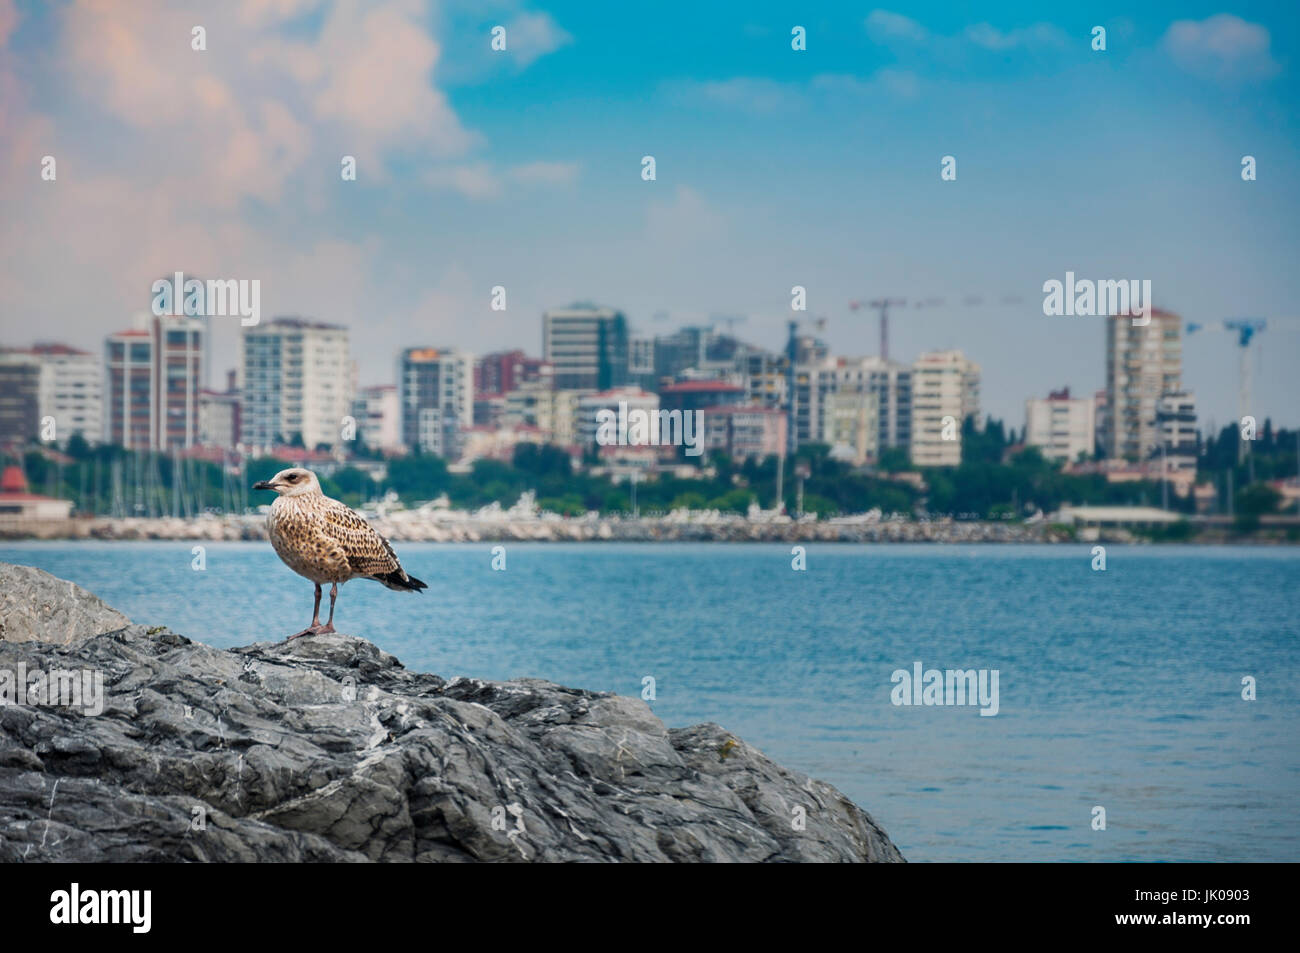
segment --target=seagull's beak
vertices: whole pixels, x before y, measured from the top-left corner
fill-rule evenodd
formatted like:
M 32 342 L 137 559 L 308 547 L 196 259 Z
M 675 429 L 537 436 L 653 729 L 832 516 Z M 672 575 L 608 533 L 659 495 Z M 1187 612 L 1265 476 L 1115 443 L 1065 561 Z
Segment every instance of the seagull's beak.
M 270 481 L 259 481 L 252 486 L 252 489 L 257 490 L 270 490 L 275 488 L 276 484 Z

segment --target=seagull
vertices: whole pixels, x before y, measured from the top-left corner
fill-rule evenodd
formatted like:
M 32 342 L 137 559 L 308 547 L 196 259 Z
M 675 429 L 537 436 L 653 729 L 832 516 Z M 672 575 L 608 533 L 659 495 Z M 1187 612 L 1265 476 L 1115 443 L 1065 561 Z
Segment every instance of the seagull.
M 370 578 L 396 591 L 419 591 L 428 587 L 425 583 L 407 574 L 402 568 L 390 544 L 357 513 L 343 503 L 324 495 L 316 475 L 307 469 L 294 467 L 280 471 L 271 480 L 254 483 L 253 490 L 274 490 L 277 494 L 268 518 L 269 537 L 273 547 L 283 562 L 295 572 L 316 584 L 312 625 L 288 638 L 336 632 L 332 623 L 339 584 L 354 578 Z M 331 583 L 329 618 L 323 626 L 319 619 L 322 584 Z

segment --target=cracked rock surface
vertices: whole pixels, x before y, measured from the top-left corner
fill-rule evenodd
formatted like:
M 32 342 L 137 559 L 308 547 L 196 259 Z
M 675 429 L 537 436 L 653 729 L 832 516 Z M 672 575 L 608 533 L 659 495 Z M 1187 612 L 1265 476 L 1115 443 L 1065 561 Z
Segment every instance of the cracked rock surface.
M 395 658 L 364 639 L 338 633 L 220 651 L 165 630 L 131 625 L 69 645 L 0 642 L 0 672 L 102 672 L 104 710 L 95 716 L 70 706 L 0 705 L 0 861 L 903 861 L 899 851 L 871 817 L 831 786 L 779 766 L 714 723 L 669 730 L 640 699 L 574 689 L 535 679 L 492 682 L 409 672 Z

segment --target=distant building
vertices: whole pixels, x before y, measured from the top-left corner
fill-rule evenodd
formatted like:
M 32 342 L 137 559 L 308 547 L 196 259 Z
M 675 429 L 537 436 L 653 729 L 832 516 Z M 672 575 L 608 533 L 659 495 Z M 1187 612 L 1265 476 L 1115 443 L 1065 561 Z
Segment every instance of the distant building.
M 400 355 L 398 372 L 403 444 L 414 451 L 455 459 L 459 453 L 459 434 L 474 425 L 473 371 L 474 363 L 473 355 L 463 351 L 423 347 L 406 349 Z
M 42 370 L 39 361 L 29 353 L 18 351 L 0 352 L 0 446 L 24 444 L 40 434 L 40 383 Z
M 501 424 L 510 429 L 532 428 L 535 437 L 549 442 L 553 431 L 554 403 L 554 394 L 549 377 L 529 382 L 524 382 L 504 395 Z
M 828 348 L 824 341 L 810 334 L 797 334 L 795 322 L 790 322 L 790 335 L 781 365 L 787 370 L 786 407 L 792 421 L 793 437 L 789 447 L 790 451 L 802 444 L 819 440 L 821 427 L 818 407 L 819 369 L 830 361 Z M 793 374 L 789 373 L 791 358 L 794 362 Z
M 652 390 L 656 387 L 658 380 L 655 367 L 655 338 L 646 336 L 632 336 L 629 340 L 629 354 L 627 383 L 645 390 Z
M 913 365 L 912 382 L 912 432 L 911 459 L 915 466 L 955 466 L 961 463 L 961 428 L 965 419 L 972 415 L 980 425 L 980 367 L 957 350 L 923 353 Z M 956 439 L 944 439 L 947 431 Z
M 568 308 L 550 309 L 543 314 L 543 357 L 554 365 L 554 388 L 559 389 L 602 391 L 626 385 L 629 362 L 629 335 L 626 319 L 622 312 L 588 304 L 576 304 Z
M 760 459 L 781 454 L 786 442 L 787 415 L 781 409 L 752 406 L 716 405 L 703 408 L 704 438 L 704 455 L 722 451 L 738 461 L 748 458 Z
M 506 398 L 504 394 L 498 393 L 477 393 L 474 399 L 472 422 L 474 427 L 494 429 L 502 425 L 504 420 L 506 405 Z
M 826 394 L 821 400 L 820 413 L 822 428 L 820 442 L 829 445 L 831 456 L 857 466 L 877 461 L 879 453 L 879 397 L 876 391 L 869 389 L 861 391 L 845 390 Z
M 637 388 L 625 387 L 582 396 L 578 399 L 577 420 L 577 439 L 582 447 L 600 449 L 596 436 L 599 428 L 598 415 L 601 410 L 609 410 L 618 415 L 621 403 L 628 412 L 638 410 L 657 413 L 660 406 L 660 399 L 658 395 Z M 614 446 L 610 444 L 610 452 L 614 452 Z
M 708 361 L 709 348 L 715 338 L 712 328 L 699 326 L 686 326 L 670 334 L 657 336 L 653 341 L 653 354 L 651 358 L 656 379 L 678 380 L 687 370 L 699 368 Z
M 1061 391 L 1050 392 L 1047 399 L 1032 398 L 1026 401 L 1026 421 L 1025 444 L 1039 447 L 1045 458 L 1073 462 L 1082 454 L 1087 458 L 1095 452 L 1095 398 L 1071 398 L 1068 386 Z
M 1105 451 L 1103 445 L 1105 435 L 1104 428 L 1109 408 L 1107 391 L 1103 389 L 1095 392 L 1093 400 L 1094 408 L 1095 436 L 1095 446 L 1092 452 L 1104 455 Z
M 783 355 L 761 350 L 750 350 L 737 357 L 737 367 L 740 372 L 745 390 L 745 403 L 772 408 L 786 406 L 788 386 L 788 359 Z
M 205 322 L 197 317 L 140 315 L 132 328 L 108 335 L 105 344 L 104 407 L 106 441 L 136 450 L 166 451 L 191 448 L 199 443 L 199 411 L 205 341 Z
M 516 389 L 523 384 L 547 381 L 548 387 L 553 374 L 553 366 L 545 359 L 528 357 L 521 349 L 490 353 L 476 359 L 474 365 L 474 394 L 503 394 Z
M 874 406 L 859 401 L 837 402 L 841 412 L 852 405 L 870 413 L 877 429 L 867 442 L 870 446 L 869 459 L 876 459 L 880 450 L 889 447 L 907 448 L 910 444 L 912 423 L 912 369 L 907 365 L 873 356 L 855 358 L 827 358 L 818 363 L 804 382 L 803 375 L 797 375 L 799 398 L 807 404 L 808 413 L 796 415 L 806 429 L 801 435 L 801 442 L 812 441 L 833 443 L 825 413 L 833 395 L 874 394 Z
M 579 419 L 579 403 L 582 397 L 582 392 L 574 390 L 553 390 L 552 395 L 551 428 L 550 442 L 560 447 L 573 448 L 578 447 Z
M 264 448 L 298 439 L 309 450 L 323 444 L 333 447 L 341 443 L 343 418 L 352 412 L 351 365 L 348 331 L 342 326 L 315 322 L 295 317 L 279 317 L 242 330 L 241 381 L 243 400 L 241 418 L 242 442 L 249 447 Z
M 1166 474 L 1187 473 L 1195 474 L 1198 462 L 1198 442 L 1196 428 L 1197 415 L 1194 395 L 1188 391 L 1179 391 L 1162 395 L 1157 404 L 1156 419 L 1159 449 L 1152 452 L 1152 463 L 1159 463 Z
M 21 469 L 16 466 L 7 466 L 0 477 L 0 527 L 9 526 L 35 520 L 64 520 L 70 517 L 73 501 L 32 494 L 28 491 L 27 481 Z
M 36 416 L 38 420 L 53 418 L 55 425 L 55 439 L 62 440 L 78 432 L 90 443 L 99 443 L 103 437 L 102 362 L 96 355 L 58 343 L 40 342 L 29 348 L 0 348 L 0 363 L 10 367 L 31 362 L 39 367 Z M 0 423 L 0 442 L 4 441 L 5 426 Z M 38 436 L 35 428 L 23 438 Z M 0 395 L 7 389 L 0 385 Z
M 401 435 L 400 403 L 397 386 L 393 385 L 380 385 L 359 388 L 353 402 L 353 416 L 357 422 L 358 437 L 369 449 L 378 450 L 386 454 L 400 453 L 403 448 Z
M 719 379 L 681 381 L 659 387 L 659 403 L 666 410 L 692 411 L 709 407 L 743 402 L 745 391 L 743 387 Z
M 1107 398 L 1105 415 L 1102 421 L 1104 451 L 1108 457 L 1136 462 L 1145 461 L 1159 445 L 1157 422 L 1158 404 L 1162 395 L 1181 392 L 1181 319 L 1178 315 L 1153 308 L 1147 326 L 1134 326 L 1130 315 L 1116 315 L 1106 319 Z
M 200 392 L 200 445 L 232 450 L 240 443 L 241 395 L 237 385 L 237 371 L 231 370 L 228 374 L 226 391 L 204 390 Z

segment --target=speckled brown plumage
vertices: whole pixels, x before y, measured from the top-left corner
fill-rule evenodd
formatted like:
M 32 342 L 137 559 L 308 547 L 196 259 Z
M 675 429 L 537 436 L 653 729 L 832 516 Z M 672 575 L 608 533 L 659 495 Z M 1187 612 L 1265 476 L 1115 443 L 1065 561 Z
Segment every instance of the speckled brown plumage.
M 333 631 L 332 620 L 338 584 L 356 578 L 371 578 L 394 590 L 418 591 L 427 587 L 423 582 L 408 575 L 401 566 L 390 544 L 357 513 L 342 503 L 324 495 L 314 474 L 302 467 L 280 471 L 272 480 L 256 484 L 254 489 L 273 489 L 279 494 L 269 510 L 268 533 L 273 547 L 284 563 L 295 572 L 316 584 L 312 626 L 297 635 Z M 330 620 L 322 627 L 318 617 L 322 584 L 331 583 Z

